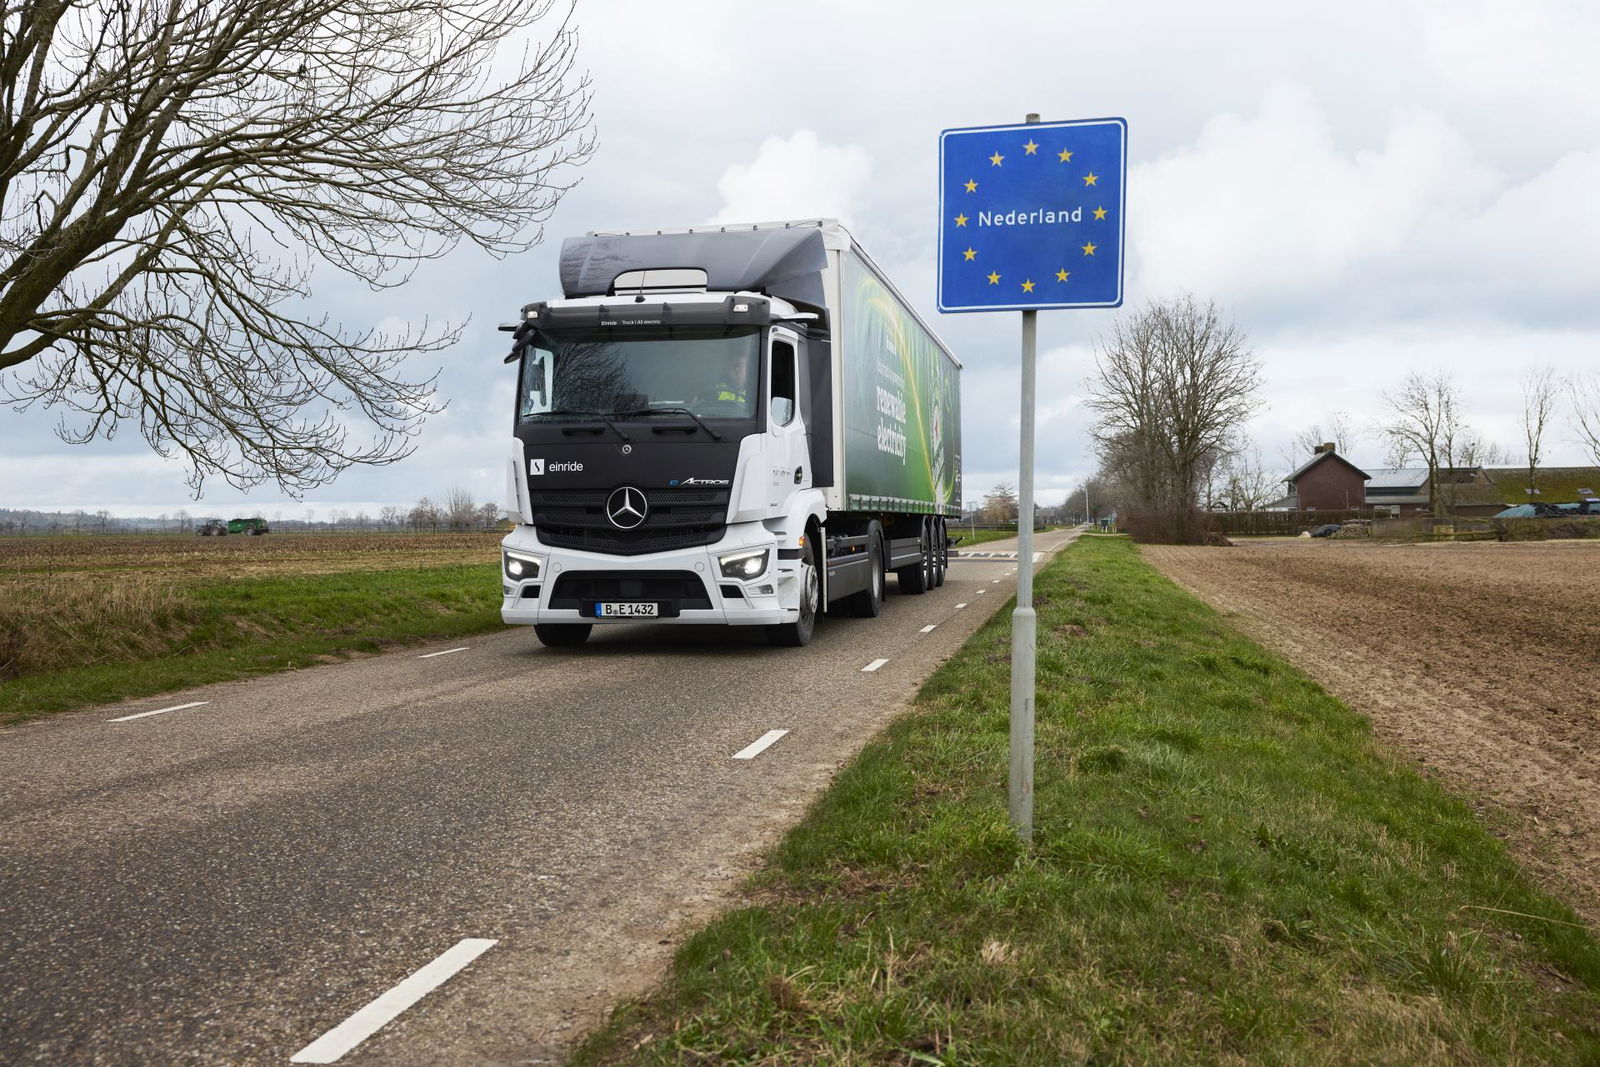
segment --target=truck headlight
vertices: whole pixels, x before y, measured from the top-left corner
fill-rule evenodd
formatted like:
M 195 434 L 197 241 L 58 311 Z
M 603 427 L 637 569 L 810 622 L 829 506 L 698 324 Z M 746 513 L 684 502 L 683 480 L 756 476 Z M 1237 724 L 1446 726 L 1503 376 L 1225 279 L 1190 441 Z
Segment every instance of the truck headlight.
M 508 550 L 504 550 L 503 555 L 503 567 L 505 575 L 513 581 L 538 578 L 540 571 L 540 560 L 536 557 Z
M 748 580 L 758 577 L 766 570 L 769 553 L 768 549 L 738 552 L 719 556 L 718 561 L 722 576 L 726 578 Z

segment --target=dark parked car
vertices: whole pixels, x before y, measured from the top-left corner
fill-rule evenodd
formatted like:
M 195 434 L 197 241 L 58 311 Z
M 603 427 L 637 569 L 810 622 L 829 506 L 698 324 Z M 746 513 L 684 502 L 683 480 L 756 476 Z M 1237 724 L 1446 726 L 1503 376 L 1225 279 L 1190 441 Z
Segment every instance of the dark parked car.
M 1315 538 L 1330 537 L 1341 529 L 1340 524 L 1324 524 L 1311 532 L 1310 536 Z

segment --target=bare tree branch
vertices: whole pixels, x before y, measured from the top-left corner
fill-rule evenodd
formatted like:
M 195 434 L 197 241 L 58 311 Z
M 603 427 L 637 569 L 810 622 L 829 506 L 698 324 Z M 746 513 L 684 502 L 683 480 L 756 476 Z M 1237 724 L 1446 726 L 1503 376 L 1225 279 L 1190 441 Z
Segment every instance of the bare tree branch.
M 1567 384 L 1573 406 L 1572 424 L 1581 442 L 1590 454 L 1596 464 L 1600 464 L 1600 371 L 1572 375 Z
M 133 422 L 156 452 L 186 459 L 194 488 L 213 475 L 241 488 L 271 480 L 293 493 L 326 482 L 351 464 L 392 462 L 407 454 L 420 421 L 435 410 L 434 379 L 408 380 L 402 366 L 410 355 L 452 345 L 460 329 L 420 323 L 408 334 L 346 329 L 306 310 L 318 260 L 376 287 L 403 284 L 417 264 L 467 242 L 498 256 L 529 248 L 591 150 L 588 83 L 574 70 L 576 32 L 559 0 L 285 0 L 5 0 L 0 5 L 0 373 L 0 397 L 20 407 L 41 403 L 73 414 L 58 431 L 69 442 L 109 436 Z M 520 55 L 502 54 L 504 42 L 525 41 Z

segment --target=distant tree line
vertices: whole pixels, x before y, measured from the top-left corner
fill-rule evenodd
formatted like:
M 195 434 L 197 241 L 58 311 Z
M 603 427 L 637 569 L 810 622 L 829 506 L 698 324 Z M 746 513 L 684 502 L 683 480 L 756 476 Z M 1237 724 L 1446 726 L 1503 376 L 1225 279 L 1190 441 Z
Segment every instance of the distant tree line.
M 374 515 L 366 511 L 334 508 L 322 513 L 315 507 L 306 507 L 299 517 L 288 516 L 281 508 L 266 516 L 273 531 L 322 532 L 386 531 L 391 532 L 434 532 L 491 530 L 508 521 L 504 508 L 494 502 L 477 503 L 466 489 L 451 488 L 437 504 L 427 495 L 411 506 L 385 505 Z M 157 533 L 192 534 L 207 520 L 262 515 L 248 507 L 225 511 L 198 507 L 194 513 L 185 508 L 152 516 L 116 518 L 107 511 L 46 511 L 0 508 L 0 536 Z

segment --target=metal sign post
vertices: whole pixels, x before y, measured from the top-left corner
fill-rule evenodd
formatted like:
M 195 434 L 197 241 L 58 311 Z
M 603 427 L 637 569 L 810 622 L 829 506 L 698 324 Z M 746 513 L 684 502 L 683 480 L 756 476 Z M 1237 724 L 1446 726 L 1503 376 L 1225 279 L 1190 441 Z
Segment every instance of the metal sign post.
M 1008 804 L 1011 823 L 1022 840 L 1031 842 L 1034 783 L 1036 616 L 1032 600 L 1033 570 L 1033 503 L 1037 311 L 1025 310 L 1022 314 L 1020 438 L 1019 457 L 1018 523 L 1019 538 L 1016 604 L 1012 616 L 1010 719 L 1010 755 Z M 1029 114 L 1028 122 L 1038 122 L 1037 114 Z
M 1115 307 L 1122 303 L 1127 127 L 1121 118 L 1041 124 L 1036 113 L 1020 125 L 945 130 L 940 143 L 939 311 L 943 312 L 1022 311 L 1017 594 L 1012 624 L 1009 814 L 1017 834 L 1026 842 L 1032 839 L 1037 614 L 1032 603 L 1037 319 L 1039 309 Z

